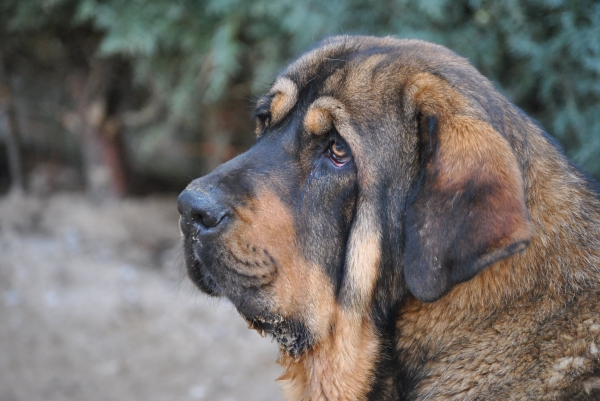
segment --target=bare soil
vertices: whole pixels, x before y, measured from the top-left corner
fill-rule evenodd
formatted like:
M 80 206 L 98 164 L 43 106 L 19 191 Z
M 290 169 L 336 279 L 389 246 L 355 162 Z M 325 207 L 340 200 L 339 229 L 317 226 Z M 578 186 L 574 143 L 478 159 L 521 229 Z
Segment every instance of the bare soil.
M 103 400 L 223 400 L 282 400 L 281 393 L 275 381 L 282 369 L 275 363 L 278 346 L 249 329 L 228 301 L 211 299 L 194 288 L 186 277 L 181 256 L 175 197 L 151 198 L 94 204 L 80 194 L 54 195 L 46 199 L 8 197 L 0 200 L 0 401 Z

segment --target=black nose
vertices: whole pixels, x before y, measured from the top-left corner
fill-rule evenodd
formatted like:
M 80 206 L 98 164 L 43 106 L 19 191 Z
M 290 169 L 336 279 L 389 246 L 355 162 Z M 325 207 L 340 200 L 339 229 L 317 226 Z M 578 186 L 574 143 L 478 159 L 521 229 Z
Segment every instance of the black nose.
M 229 213 L 229 209 L 220 202 L 218 194 L 207 192 L 203 192 L 189 189 L 185 189 L 178 197 L 178 210 L 182 217 L 181 222 L 181 228 L 184 233 L 202 233 L 202 230 L 214 229 L 223 225 L 226 218 Z

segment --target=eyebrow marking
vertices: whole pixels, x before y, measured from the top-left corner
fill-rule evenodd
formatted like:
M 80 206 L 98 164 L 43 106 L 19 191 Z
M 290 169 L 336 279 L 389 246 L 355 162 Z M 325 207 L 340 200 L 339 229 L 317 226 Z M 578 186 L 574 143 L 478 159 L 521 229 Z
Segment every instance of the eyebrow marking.
M 269 92 L 272 96 L 271 104 L 270 105 L 271 119 L 273 123 L 279 122 L 286 116 L 296 103 L 298 98 L 298 87 L 292 80 L 286 77 L 280 77 Z
M 332 116 L 330 111 L 326 108 L 322 107 L 318 101 L 314 101 L 310 106 L 305 116 L 304 121 L 304 126 L 307 131 L 311 134 L 316 136 L 320 136 L 330 131 L 333 125 Z

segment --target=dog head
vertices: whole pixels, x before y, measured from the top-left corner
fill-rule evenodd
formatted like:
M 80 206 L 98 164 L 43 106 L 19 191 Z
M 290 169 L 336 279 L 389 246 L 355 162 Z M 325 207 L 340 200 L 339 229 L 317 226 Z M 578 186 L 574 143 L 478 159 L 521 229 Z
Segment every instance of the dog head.
M 392 312 L 408 293 L 425 302 L 436 301 L 456 285 L 471 278 L 487 266 L 522 250 L 528 243 L 532 229 L 525 203 L 522 169 L 515 155 L 515 138 L 502 130 L 507 101 L 469 63 L 445 48 L 420 41 L 347 36 L 328 39 L 286 68 L 266 95 L 259 99 L 256 109 L 257 143 L 247 152 L 218 167 L 213 173 L 193 181 L 179 198 L 186 265 L 191 279 L 206 293 L 228 297 L 252 327 L 269 332 L 290 355 L 295 356 L 319 343 L 334 327 L 336 313 L 341 309 L 360 317 L 375 307 Z

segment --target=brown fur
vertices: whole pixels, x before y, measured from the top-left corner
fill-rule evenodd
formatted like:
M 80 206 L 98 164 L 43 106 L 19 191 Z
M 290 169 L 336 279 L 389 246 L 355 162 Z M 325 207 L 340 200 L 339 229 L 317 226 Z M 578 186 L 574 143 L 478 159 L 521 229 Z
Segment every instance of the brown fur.
M 336 308 L 331 323 L 332 327 L 331 332 L 314 347 L 299 359 L 295 360 L 283 353 L 278 361 L 285 369 L 284 374 L 278 379 L 284 382 L 283 387 L 287 399 L 303 401 L 348 400 L 363 400 L 367 395 L 371 386 L 371 380 L 375 367 L 375 359 L 379 342 L 372 322 L 367 318 L 350 314 L 342 309 Z
M 365 37 L 332 37 L 288 67 L 258 104 L 257 148 L 188 187 L 202 194 L 202 204 L 213 204 L 218 189 L 237 196 L 239 181 L 254 189 L 240 196 L 243 201 L 226 201 L 235 218 L 217 238 L 207 237 L 200 245 L 216 249 L 232 275 L 220 278 L 218 268 L 208 272 L 254 328 L 270 332 L 281 345 L 282 384 L 290 401 L 345 400 L 595 400 L 600 399 L 600 198 L 591 181 L 571 165 L 539 127 L 506 100 L 468 62 L 444 48 L 423 42 Z M 327 151 L 333 141 L 344 141 L 352 155 L 347 167 L 331 166 Z M 341 267 L 324 265 L 324 254 L 341 251 Z M 188 225 L 191 217 L 183 215 L 182 228 L 192 245 L 197 241 Z M 264 157 L 277 151 L 278 155 L 270 165 Z M 198 269 L 192 256 L 189 269 Z
M 598 305 L 599 295 L 598 286 L 600 258 L 598 247 L 598 223 L 600 216 L 586 205 L 589 199 L 580 177 L 568 170 L 563 158 L 545 142 L 536 138 L 529 173 L 525 177 L 528 198 L 527 202 L 535 232 L 529 247 L 522 253 L 494 264 L 469 281 L 459 285 L 438 302 L 427 304 L 411 298 L 402 309 L 397 325 L 402 328 L 398 341 L 398 348 L 405 352 L 410 367 L 420 367 L 423 356 L 410 350 L 427 348 L 428 355 L 436 355 L 436 362 L 425 366 L 430 373 L 419 385 L 418 393 L 433 399 L 446 400 L 476 399 L 478 394 L 494 392 L 494 399 L 538 399 L 543 394 L 545 399 L 591 399 L 594 369 L 598 369 L 599 358 L 597 348 L 600 338 Z M 593 246 L 581 247 L 584 242 Z
M 320 333 L 323 337 L 318 339 L 318 345 L 298 360 L 283 354 L 280 362 L 286 369 L 280 380 L 289 380 L 290 384 L 284 387 L 289 399 L 308 400 L 330 400 L 334 399 L 363 400 L 369 389 L 369 378 L 374 368 L 374 358 L 378 343 L 371 321 L 363 316 L 349 313 L 337 305 L 330 283 L 316 266 L 311 266 L 296 250 L 289 238 L 295 238 L 293 225 L 287 207 L 280 202 L 278 198 L 268 193 L 261 193 L 255 200 L 252 208 L 237 210 L 240 224 L 224 239 L 230 246 L 231 253 L 244 260 L 252 260 L 251 248 L 265 248 L 277 263 L 278 277 L 270 269 L 264 272 L 259 261 L 252 262 L 249 270 L 240 270 L 241 274 L 259 274 L 266 280 L 264 284 L 272 287 L 273 301 L 278 305 L 278 309 L 289 315 L 305 316 L 316 333 Z M 250 244 L 241 244 L 239 238 L 251 238 Z M 305 299 L 303 303 L 290 302 L 297 299 Z M 269 234 L 276 231 L 280 234 L 275 237 Z
M 306 130 L 313 135 L 322 135 L 328 132 L 333 126 L 332 121 L 331 115 L 326 108 L 320 107 L 319 103 L 315 101 L 310 107 L 305 116 L 304 123 Z

